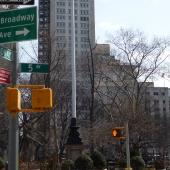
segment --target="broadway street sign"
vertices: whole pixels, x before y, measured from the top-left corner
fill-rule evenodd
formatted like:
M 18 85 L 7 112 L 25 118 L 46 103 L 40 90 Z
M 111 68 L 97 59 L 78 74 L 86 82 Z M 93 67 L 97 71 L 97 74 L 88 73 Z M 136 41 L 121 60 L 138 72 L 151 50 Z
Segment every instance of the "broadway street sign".
M 0 0 L 0 4 L 8 4 L 21 5 L 34 5 L 34 0 Z
M 36 39 L 37 37 L 37 9 L 36 7 L 32 7 L 30 8 L 24 8 L 13 10 L 9 10 L 0 12 L 0 43 L 5 43 L 21 41 L 28 40 Z
M 35 63 L 37 64 L 33 63 L 20 63 L 20 70 L 21 72 L 30 73 L 48 73 L 49 72 L 49 68 L 48 64 L 40 63 Z

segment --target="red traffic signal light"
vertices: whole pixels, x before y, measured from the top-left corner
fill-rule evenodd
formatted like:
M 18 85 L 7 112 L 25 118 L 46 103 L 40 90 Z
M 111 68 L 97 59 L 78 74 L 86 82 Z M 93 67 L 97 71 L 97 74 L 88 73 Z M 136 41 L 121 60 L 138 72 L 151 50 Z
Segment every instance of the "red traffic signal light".
M 116 127 L 112 129 L 112 137 L 114 137 L 120 140 L 121 140 L 125 139 L 124 134 L 124 127 Z

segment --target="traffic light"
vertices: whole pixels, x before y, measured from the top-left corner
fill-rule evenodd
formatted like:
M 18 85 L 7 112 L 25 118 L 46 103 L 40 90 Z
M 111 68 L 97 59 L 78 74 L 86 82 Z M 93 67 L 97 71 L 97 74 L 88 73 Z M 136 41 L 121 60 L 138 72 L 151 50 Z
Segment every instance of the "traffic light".
M 124 127 L 116 127 L 112 129 L 112 137 L 114 137 L 120 140 L 124 140 L 125 139 L 124 134 Z
M 14 113 L 15 114 L 20 111 L 21 111 L 21 95 L 20 91 L 16 88 L 7 88 L 6 93 L 6 98 L 7 102 L 6 100 L 7 105 L 7 109 L 10 113 Z
M 44 109 L 48 109 L 52 108 L 52 90 L 49 88 L 43 88 L 41 89 L 32 89 L 32 109 L 39 110 Z

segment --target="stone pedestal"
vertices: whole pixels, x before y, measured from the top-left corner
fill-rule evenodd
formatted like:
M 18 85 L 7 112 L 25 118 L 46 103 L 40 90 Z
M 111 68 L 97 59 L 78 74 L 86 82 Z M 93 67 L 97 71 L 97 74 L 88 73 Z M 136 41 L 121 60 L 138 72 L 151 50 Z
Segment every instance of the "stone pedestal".
M 79 127 L 76 126 L 76 118 L 72 118 L 71 121 L 70 131 L 69 134 L 66 145 L 65 146 L 67 158 L 72 160 L 74 161 L 81 155 L 83 148 L 83 144 L 80 137 L 79 137 L 80 135 L 78 131 Z
M 75 161 L 82 153 L 83 149 L 83 145 L 82 144 L 80 145 L 68 145 L 64 146 L 66 147 L 66 152 L 67 158 L 72 160 Z

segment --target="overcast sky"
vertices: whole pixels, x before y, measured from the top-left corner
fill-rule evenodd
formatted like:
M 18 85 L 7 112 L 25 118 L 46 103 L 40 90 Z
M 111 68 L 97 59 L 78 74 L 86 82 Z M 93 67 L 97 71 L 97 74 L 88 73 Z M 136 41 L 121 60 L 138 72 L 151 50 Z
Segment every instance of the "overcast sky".
M 96 27 L 95 25 L 96 31 L 96 39 L 98 43 L 105 43 L 108 39 L 109 41 L 109 34 L 123 27 L 124 28 L 131 28 L 135 30 L 137 29 L 144 32 L 145 34 L 148 38 L 152 38 L 153 36 L 164 37 L 170 37 L 170 0 L 95 0 L 95 17 L 96 23 L 95 21 Z M 164 78 L 160 78 L 159 81 L 155 81 L 155 86 L 160 86 L 164 87 L 165 86 L 170 88 L 170 73 L 166 74 Z
M 152 37 L 153 35 L 162 36 L 170 36 L 170 0 L 95 0 L 95 4 L 96 32 L 96 37 L 97 41 L 102 42 L 103 42 L 108 39 L 107 34 L 117 30 L 122 27 L 127 28 L 138 29 L 143 32 L 148 36 Z

